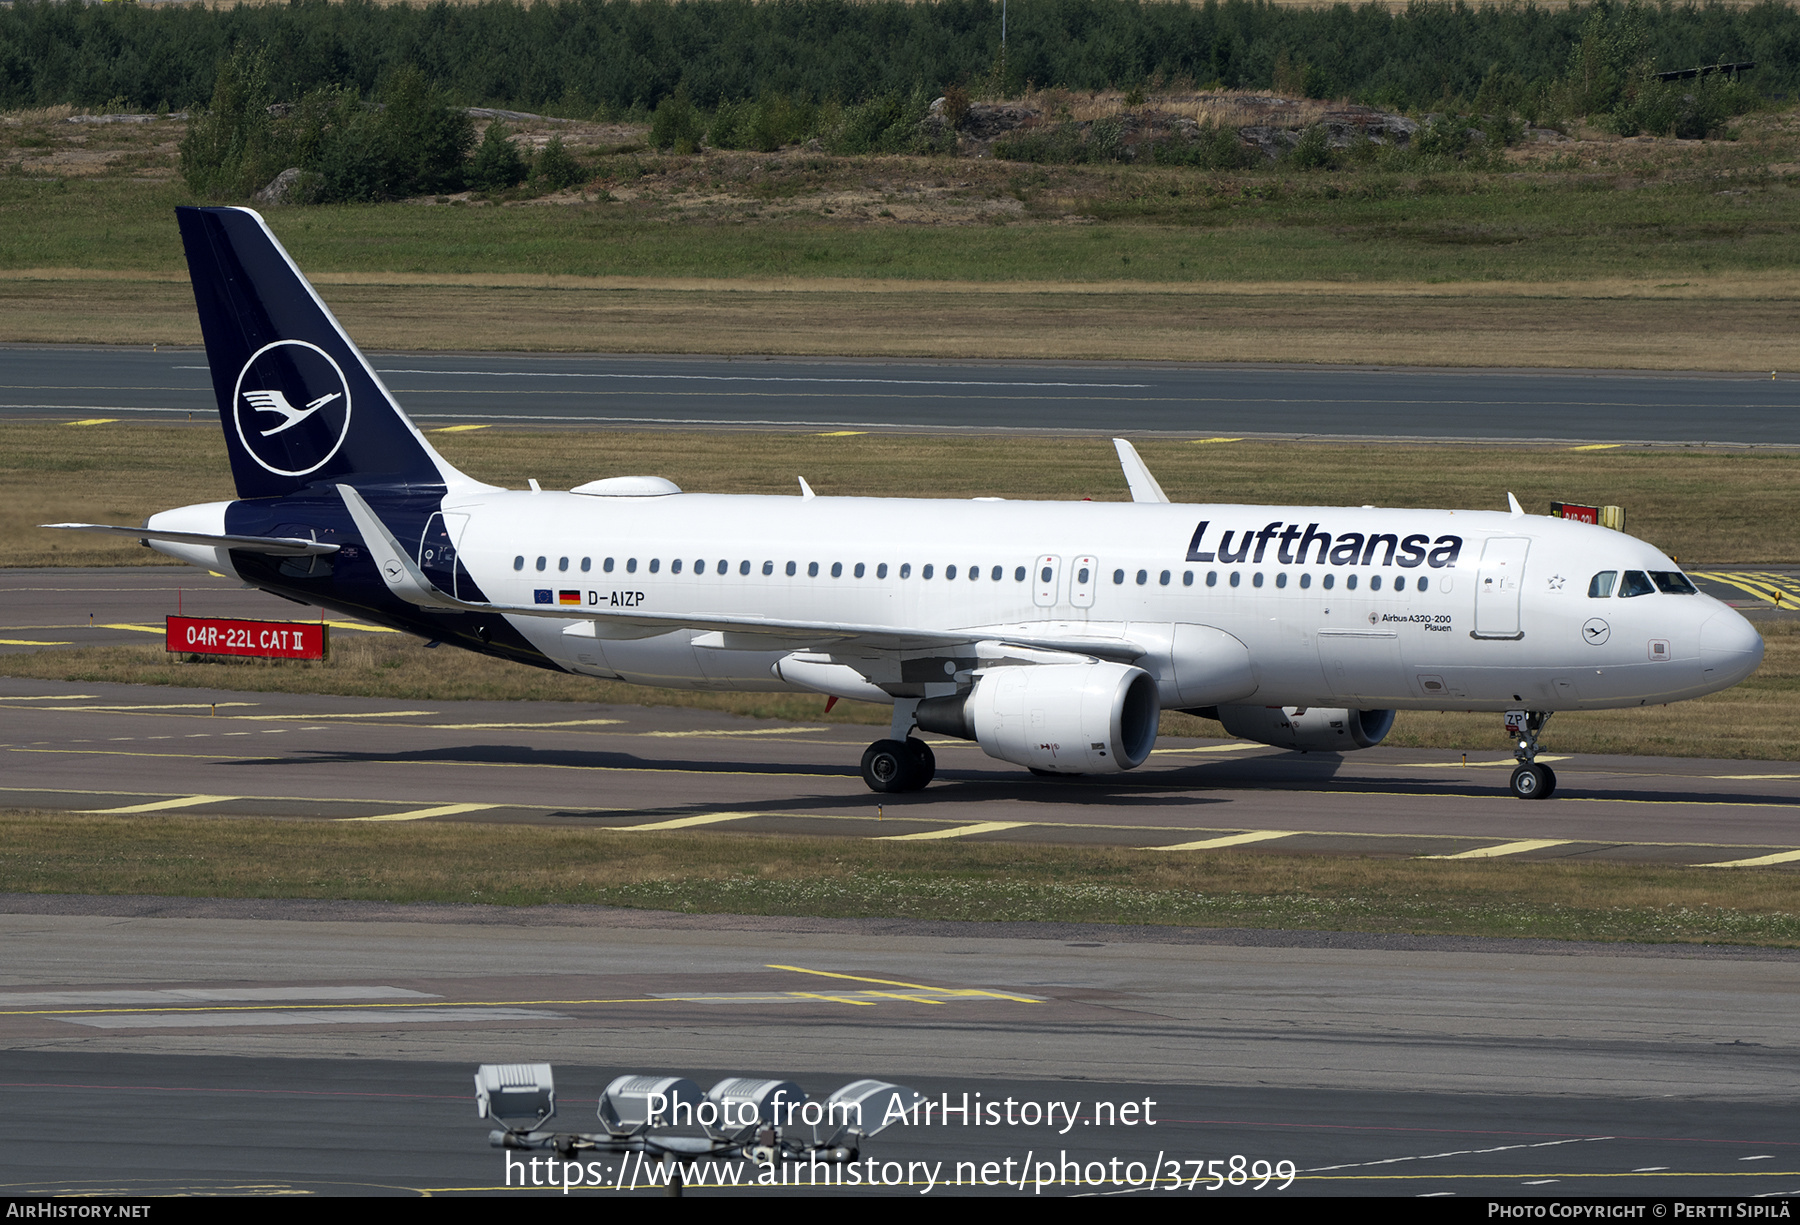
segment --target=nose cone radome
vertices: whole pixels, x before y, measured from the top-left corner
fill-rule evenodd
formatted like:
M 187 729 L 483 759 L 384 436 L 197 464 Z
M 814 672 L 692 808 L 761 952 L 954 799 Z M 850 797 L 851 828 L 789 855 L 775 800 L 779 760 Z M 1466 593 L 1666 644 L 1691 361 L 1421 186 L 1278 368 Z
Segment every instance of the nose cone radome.
M 1763 658 L 1764 644 L 1762 637 L 1751 623 L 1737 612 L 1728 610 L 1716 613 L 1703 624 L 1700 635 L 1700 652 L 1704 678 L 1708 685 L 1718 690 L 1740 683 L 1754 672 Z

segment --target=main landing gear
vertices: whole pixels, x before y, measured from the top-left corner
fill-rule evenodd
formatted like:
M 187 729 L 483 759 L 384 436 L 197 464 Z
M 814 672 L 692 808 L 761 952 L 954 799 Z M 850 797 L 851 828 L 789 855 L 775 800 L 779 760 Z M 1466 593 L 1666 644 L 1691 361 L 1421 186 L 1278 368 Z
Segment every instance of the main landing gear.
M 931 782 L 935 774 L 935 757 L 930 747 L 923 742 L 910 736 L 903 740 L 887 739 L 876 741 L 866 749 L 861 762 L 862 777 L 871 790 L 880 793 L 899 793 L 921 790 Z
M 1508 734 L 1516 739 L 1515 757 L 1520 762 L 1510 777 L 1510 787 L 1514 795 L 1520 799 L 1539 800 L 1550 798 L 1556 787 L 1556 775 L 1548 765 L 1537 765 L 1538 737 L 1552 712 L 1524 711 L 1508 711 L 1506 717 Z

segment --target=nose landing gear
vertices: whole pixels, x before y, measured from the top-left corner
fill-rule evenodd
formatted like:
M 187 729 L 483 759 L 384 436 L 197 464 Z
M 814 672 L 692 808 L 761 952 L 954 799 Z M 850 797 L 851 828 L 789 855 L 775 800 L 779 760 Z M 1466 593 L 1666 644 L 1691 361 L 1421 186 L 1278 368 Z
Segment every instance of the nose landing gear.
M 1507 732 L 1516 740 L 1515 756 L 1519 764 L 1511 774 L 1510 785 L 1513 794 L 1520 799 L 1539 800 L 1550 798 L 1556 787 L 1556 774 L 1549 766 L 1536 763 L 1539 735 L 1553 712 L 1523 711 L 1508 711 L 1506 715 Z

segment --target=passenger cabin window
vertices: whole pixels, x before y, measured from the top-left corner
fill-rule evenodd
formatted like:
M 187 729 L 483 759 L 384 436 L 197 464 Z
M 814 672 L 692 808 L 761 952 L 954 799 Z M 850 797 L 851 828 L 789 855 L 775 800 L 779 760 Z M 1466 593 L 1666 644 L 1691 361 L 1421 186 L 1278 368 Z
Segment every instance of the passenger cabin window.
M 1632 598 L 1652 594 L 1656 589 L 1647 574 L 1640 571 L 1630 570 L 1624 572 L 1620 594 L 1621 598 Z
M 817 577 L 819 572 L 819 565 L 816 561 L 809 563 L 807 573 L 809 577 Z
M 771 576 L 774 571 L 774 564 L 772 560 L 766 560 L 763 564 L 761 573 L 765 576 Z
M 1588 592 L 1589 598 L 1608 598 L 1612 596 L 1617 579 L 1617 571 L 1604 571 L 1594 575 L 1590 581 Z
M 582 557 L 580 567 L 581 572 L 586 573 L 591 572 L 592 562 L 591 557 Z
M 903 563 L 900 567 L 898 576 L 902 579 L 910 578 L 912 568 L 910 563 Z
M 927 564 L 922 567 L 921 573 L 921 577 L 926 580 L 930 580 L 933 576 L 935 567 L 931 564 Z
M 950 565 L 945 568 L 945 575 L 947 580 L 955 580 L 958 568 L 954 565 Z
M 635 573 L 637 566 L 637 559 L 631 558 L 627 560 L 625 568 L 627 573 Z
M 885 579 L 888 575 L 888 563 L 881 563 L 877 565 L 876 576 L 879 579 Z
M 559 572 L 566 572 L 569 568 L 569 559 L 567 556 L 559 558 L 558 568 Z
M 536 570 L 541 572 L 546 570 L 547 564 L 547 560 L 545 556 L 540 556 L 536 559 L 535 566 Z
M 1016 568 L 1014 576 L 1016 582 L 1024 582 L 1026 578 L 1026 568 L 1022 566 Z
M 739 566 L 739 572 L 741 576 L 745 576 L 750 575 L 752 563 L 748 560 L 742 560 Z
M 515 556 L 515 561 L 512 567 L 517 571 L 522 571 L 525 563 L 525 559 L 523 555 Z
M 648 566 L 648 570 L 652 574 L 658 573 L 660 569 L 660 559 L 651 559 Z
M 613 558 L 609 557 L 604 559 L 603 566 L 603 571 L 607 573 L 613 572 L 615 563 Z
M 993 566 L 991 572 L 990 577 L 992 581 L 1002 581 L 1004 572 L 1003 567 L 999 566 Z
M 832 578 L 838 578 L 842 576 L 843 569 L 842 562 L 832 564 L 830 573 Z
M 683 560 L 679 558 L 671 560 L 671 573 L 678 575 L 682 573 L 683 567 Z
M 855 564 L 853 571 L 853 577 L 859 579 L 865 577 L 865 564 L 860 562 Z
M 797 563 L 793 561 L 788 561 L 785 567 L 785 574 L 790 577 L 796 576 Z
M 1694 584 L 1682 572 L 1649 572 L 1651 577 L 1659 591 L 1668 594 L 1688 595 L 1698 593 Z

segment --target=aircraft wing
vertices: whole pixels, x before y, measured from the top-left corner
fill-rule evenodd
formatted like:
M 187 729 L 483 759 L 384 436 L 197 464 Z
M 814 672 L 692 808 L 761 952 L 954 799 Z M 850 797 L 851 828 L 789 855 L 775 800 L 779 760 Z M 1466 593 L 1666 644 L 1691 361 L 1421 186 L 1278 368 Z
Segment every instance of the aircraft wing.
M 50 529 L 75 530 L 129 537 L 144 542 L 153 540 L 227 548 L 274 556 L 311 556 L 332 554 L 338 551 L 339 545 L 300 538 L 208 534 L 111 525 L 63 523 L 37 526 Z
M 356 489 L 342 484 L 336 486 L 387 586 L 398 597 L 419 607 L 593 622 L 597 627 L 616 627 L 618 637 L 649 636 L 631 630 L 668 631 L 688 629 L 719 633 L 724 636 L 718 645 L 733 649 L 795 650 L 853 645 L 885 651 L 954 647 L 989 641 L 1114 659 L 1133 660 L 1146 653 L 1146 647 L 1118 637 L 1094 638 L 1007 632 L 1009 627 L 977 627 L 949 630 L 774 619 L 715 612 L 664 614 L 595 608 L 576 609 L 550 604 L 518 605 L 465 601 L 445 593 L 429 580 Z

